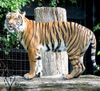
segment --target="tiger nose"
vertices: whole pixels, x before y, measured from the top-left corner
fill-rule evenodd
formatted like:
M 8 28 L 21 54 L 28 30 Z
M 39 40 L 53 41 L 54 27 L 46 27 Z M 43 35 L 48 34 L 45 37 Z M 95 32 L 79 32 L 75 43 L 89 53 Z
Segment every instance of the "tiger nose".
M 12 26 L 13 22 L 14 21 L 9 21 L 9 25 L 10 23 Z
M 9 22 L 9 24 L 14 24 L 14 20 L 11 19 Z
M 11 23 L 9 23 L 9 27 L 13 27 L 13 24 Z
M 15 25 L 13 21 L 9 21 L 9 25 L 11 26 Z

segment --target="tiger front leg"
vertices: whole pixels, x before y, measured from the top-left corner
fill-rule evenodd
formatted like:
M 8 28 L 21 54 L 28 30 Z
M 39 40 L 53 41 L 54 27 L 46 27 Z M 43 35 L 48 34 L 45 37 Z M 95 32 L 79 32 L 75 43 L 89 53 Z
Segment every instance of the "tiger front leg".
M 28 56 L 29 60 L 30 70 L 28 74 L 27 72 L 24 76 L 25 79 L 30 79 L 34 78 L 36 74 L 35 73 L 36 61 L 36 54 L 37 50 L 33 48 L 32 48 L 28 50 Z

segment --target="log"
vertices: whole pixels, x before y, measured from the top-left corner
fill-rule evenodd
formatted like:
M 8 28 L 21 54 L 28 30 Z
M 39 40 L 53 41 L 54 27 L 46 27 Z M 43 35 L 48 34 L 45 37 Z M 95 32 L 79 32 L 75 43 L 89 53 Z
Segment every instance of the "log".
M 43 69 L 43 76 L 52 76 L 62 74 L 68 74 L 68 57 L 67 52 L 61 52 L 57 53 L 56 51 L 56 53 L 52 52 L 44 52 L 43 54 L 42 52 L 42 57 L 43 61 L 42 59 Z M 43 22 L 58 21 L 66 21 L 67 19 L 66 14 L 66 10 L 64 8 L 56 7 L 58 8 L 52 7 L 37 7 L 37 9 L 36 7 L 34 11 L 35 15 L 35 20 L 38 22 Z

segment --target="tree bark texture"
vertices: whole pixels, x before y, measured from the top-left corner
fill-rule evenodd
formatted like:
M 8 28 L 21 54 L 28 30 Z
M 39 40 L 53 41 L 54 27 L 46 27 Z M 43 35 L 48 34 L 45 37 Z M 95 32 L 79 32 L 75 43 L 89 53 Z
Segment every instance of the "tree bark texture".
M 56 53 L 52 52 L 43 52 L 42 55 L 43 72 L 43 76 L 50 76 L 62 74 L 68 74 L 68 57 L 67 52 L 61 52 L 57 53 L 56 51 Z M 36 7 L 34 11 L 35 15 L 35 20 L 38 22 L 43 22 L 58 21 L 66 21 L 67 19 L 66 14 L 66 10 L 64 8 L 56 7 L 58 8 L 52 7 L 37 7 L 37 9 Z

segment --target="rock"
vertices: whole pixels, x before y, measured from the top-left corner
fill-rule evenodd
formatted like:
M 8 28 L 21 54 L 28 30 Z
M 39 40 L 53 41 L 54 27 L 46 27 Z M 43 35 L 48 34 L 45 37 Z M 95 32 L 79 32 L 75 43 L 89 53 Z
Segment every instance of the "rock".
M 8 79 L 4 81 L 5 78 L 4 77 L 0 77 L 0 86 L 0 91 L 6 91 L 5 89 L 8 89 L 6 90 L 8 91 L 9 87 L 10 88 L 12 89 L 9 91 L 90 91 L 88 90 L 93 91 L 100 91 L 100 77 L 92 75 L 83 75 L 78 78 L 76 78 L 69 80 L 62 79 L 61 77 L 59 77 L 57 78 L 48 76 L 48 77 L 46 76 L 45 78 L 45 76 L 41 78 L 35 78 L 31 80 L 26 80 L 22 78 L 24 77 L 16 77 L 16 76 L 12 78 L 13 77 L 6 78 Z M 5 90 L 1 90 L 2 89 L 3 89 Z

